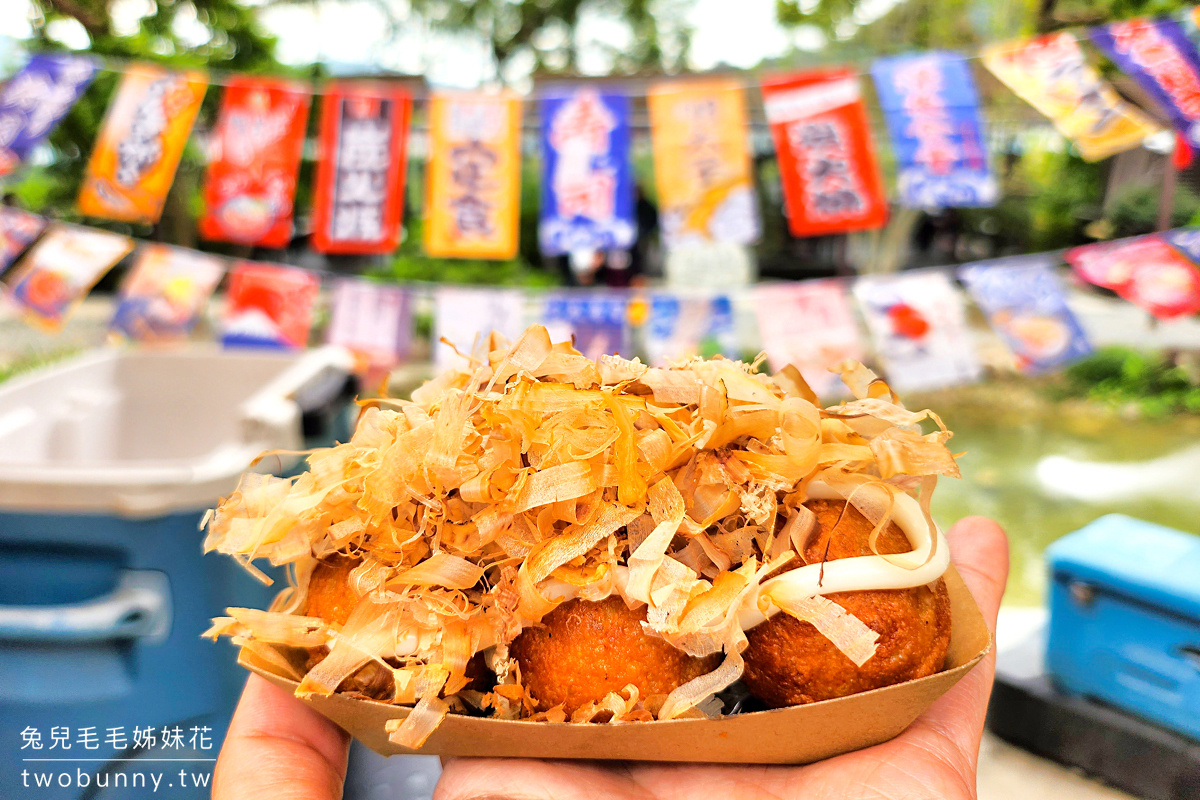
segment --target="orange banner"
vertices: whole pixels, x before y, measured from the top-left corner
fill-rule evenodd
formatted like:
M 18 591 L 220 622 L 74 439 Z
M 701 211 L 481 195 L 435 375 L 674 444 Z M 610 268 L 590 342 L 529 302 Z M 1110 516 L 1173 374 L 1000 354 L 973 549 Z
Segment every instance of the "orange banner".
M 90 159 L 78 202 L 80 212 L 86 216 L 140 223 L 157 223 L 194 121 L 207 88 L 206 75 L 199 71 L 173 72 L 142 64 L 128 66 L 116 96 L 110 107 Z
M 519 145 L 521 108 L 519 98 L 512 93 L 494 94 L 442 94 L 431 97 L 429 113 L 430 155 L 427 177 L 427 217 L 425 225 L 425 247 L 428 254 L 437 257 L 499 259 L 513 258 L 517 254 L 520 192 L 520 156 Z
M 667 248 L 714 241 L 750 244 L 759 239 L 759 221 L 750 165 L 743 91 L 737 80 L 714 80 L 664 83 L 651 86 L 647 100 L 664 241 Z

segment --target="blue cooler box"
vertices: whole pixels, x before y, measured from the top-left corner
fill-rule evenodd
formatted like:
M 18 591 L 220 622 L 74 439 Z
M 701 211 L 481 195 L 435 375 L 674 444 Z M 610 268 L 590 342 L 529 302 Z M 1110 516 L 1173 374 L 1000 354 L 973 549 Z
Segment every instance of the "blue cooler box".
M 205 786 L 166 786 L 184 768 L 208 775 L 244 678 L 229 642 L 212 643 L 199 636 L 228 605 L 264 606 L 281 586 L 263 587 L 227 556 L 202 554 L 201 514 L 234 488 L 242 472 L 265 449 L 297 449 L 318 444 L 318 419 L 334 420 L 351 361 L 345 351 L 331 349 L 299 354 L 191 348 L 169 352 L 113 351 L 94 353 L 0 386 L 0 742 L 0 797 L 144 797 L 151 787 L 134 783 L 134 774 L 162 773 L 162 793 L 170 797 L 208 797 Z M 154 738 L 135 748 L 134 728 L 154 731 Z M 266 459 L 261 469 L 293 469 L 278 459 Z M 178 729 L 182 740 L 165 745 L 162 731 Z M 53 776 L 53 786 L 36 788 L 34 775 Z
M 1121 515 L 1107 515 L 1052 544 L 1046 552 L 1052 579 L 1046 668 L 1056 685 L 1067 692 L 1090 697 L 1200 740 L 1200 537 Z

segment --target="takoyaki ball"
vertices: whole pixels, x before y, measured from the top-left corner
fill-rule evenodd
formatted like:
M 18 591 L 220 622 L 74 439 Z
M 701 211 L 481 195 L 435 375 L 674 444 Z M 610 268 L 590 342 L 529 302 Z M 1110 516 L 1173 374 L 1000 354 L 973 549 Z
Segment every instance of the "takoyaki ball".
M 667 694 L 688 681 L 715 669 L 721 661 L 721 654 L 698 658 L 692 657 L 663 640 L 643 631 L 641 624 L 646 618 L 645 607 L 630 610 L 619 596 L 613 596 L 599 602 L 575 599 L 563 603 L 544 617 L 540 626 L 527 628 L 510 644 L 510 653 L 518 662 L 523 682 L 541 711 L 560 705 L 569 716 L 581 706 L 602 700 L 609 692 L 621 692 L 628 683 L 634 685 L 642 698 L 657 694 Z
M 945 581 L 939 578 L 934 584 L 906 589 L 833 593 L 826 596 L 879 634 L 876 653 L 859 668 L 810 624 L 782 612 L 746 632 L 750 643 L 744 653 L 745 669 L 742 679 L 751 693 L 772 707 L 796 705 L 839 697 L 934 674 L 942 669 L 950 640 L 950 607 Z M 859 511 L 841 501 L 815 500 L 805 504 L 816 515 L 816 527 L 802 555 L 806 564 L 872 554 L 867 542 L 873 526 Z M 890 523 L 877 539 L 878 553 L 895 554 L 912 550 L 911 544 L 896 524 Z

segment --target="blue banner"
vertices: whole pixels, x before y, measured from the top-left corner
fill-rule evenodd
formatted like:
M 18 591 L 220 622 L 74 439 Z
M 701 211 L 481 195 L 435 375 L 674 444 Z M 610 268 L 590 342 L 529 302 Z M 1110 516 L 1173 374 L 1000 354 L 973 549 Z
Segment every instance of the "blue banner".
M 1059 259 L 1044 254 L 998 259 L 976 263 L 960 268 L 959 276 L 977 305 L 984 311 L 995 330 L 1012 350 L 1022 371 L 1034 373 L 1045 371 L 1082 358 L 1091 352 L 1091 347 L 1075 316 L 1068 308 L 1062 286 L 1053 268 Z
M 0 89 L 0 176 L 9 173 L 50 133 L 92 82 L 96 72 L 95 63 L 87 57 L 69 55 L 37 54 L 32 56 L 27 64 Z
M 634 211 L 634 184 L 630 154 L 630 104 L 627 96 L 582 88 L 574 91 L 546 96 L 542 101 L 542 134 L 543 156 L 542 198 L 539 237 L 542 252 L 548 255 L 563 255 L 573 250 L 588 249 L 608 250 L 632 247 L 636 238 L 636 221 Z
M 953 53 L 929 52 L 916 55 L 882 59 L 875 62 L 871 70 L 898 164 L 898 182 L 902 204 L 914 208 L 983 207 L 994 205 L 998 196 L 998 185 L 990 169 L 975 86 L 964 58 Z
M 1200 228 L 1192 227 L 1176 229 L 1159 234 L 1166 242 L 1177 250 L 1189 260 L 1200 267 Z
M 1093 29 L 1090 35 L 1093 42 L 1126 74 L 1133 78 L 1169 115 L 1175 128 L 1187 137 L 1192 146 L 1200 146 L 1200 55 L 1179 23 L 1169 18 L 1146 19 L 1142 18 L 1113 23 Z
M 720 295 L 713 297 L 690 297 L 671 294 L 655 294 L 650 299 L 648 317 L 644 328 L 645 348 L 651 364 L 657 366 L 694 356 L 709 358 L 719 354 L 732 359 L 740 358 L 732 303 L 728 296 Z
M 627 323 L 628 297 L 622 292 L 586 291 L 553 293 L 547 297 L 544 315 L 544 323 L 554 342 L 565 341 L 574 336 L 574 347 L 588 358 L 595 359 L 604 354 L 618 354 L 630 357 L 629 331 Z

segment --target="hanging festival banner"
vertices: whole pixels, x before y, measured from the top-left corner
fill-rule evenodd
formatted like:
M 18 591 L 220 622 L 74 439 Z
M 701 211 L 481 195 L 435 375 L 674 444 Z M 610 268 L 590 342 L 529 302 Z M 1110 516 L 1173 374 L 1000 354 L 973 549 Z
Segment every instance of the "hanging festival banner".
M 282 248 L 290 242 L 293 231 L 293 205 L 311 95 L 303 86 L 287 81 L 237 75 L 232 77 L 226 87 L 219 116 L 212 137 L 210 158 L 204 189 L 206 212 L 200 223 L 200 235 L 209 240 Z
M 797 368 L 813 390 L 822 398 L 846 393 L 839 376 L 829 370 L 846 359 L 863 360 L 865 352 L 859 327 L 851 305 L 845 282 L 839 278 L 778 284 L 763 284 L 754 289 L 754 304 L 762 345 L 772 370 L 777 372 L 790 363 Z
M 1200 269 L 1159 236 L 1152 235 L 1106 243 L 1083 246 L 1067 251 L 1064 258 L 1082 278 L 1093 284 L 1113 291 L 1123 298 L 1163 320 L 1200 312 Z
M 995 205 L 999 192 L 998 184 L 989 166 L 976 89 L 965 58 L 953 53 L 930 52 L 915 55 L 881 59 L 873 63 L 871 70 L 898 165 L 898 184 L 902 204 L 914 208 L 983 207 Z
M 434 366 L 438 372 L 453 368 L 467 368 L 469 363 L 466 357 L 473 353 L 485 356 L 486 342 L 489 333 L 496 332 L 511 342 L 516 340 L 525 329 L 525 298 L 521 291 L 513 289 L 481 289 L 442 286 L 435 290 L 433 349 Z
M 493 94 L 434 94 L 429 101 L 430 158 L 427 167 L 427 216 L 425 226 L 425 249 L 430 256 L 452 258 L 511 259 L 517 254 L 520 193 L 520 142 L 521 100 L 513 93 Z
M 567 341 L 574 337 L 574 347 L 587 358 L 594 360 L 605 354 L 618 354 L 630 356 L 629 328 L 627 323 L 628 297 L 624 292 L 607 292 L 601 291 L 554 292 L 546 297 L 542 321 L 554 342 Z
M 808 237 L 883 227 L 887 220 L 888 208 L 870 134 L 869 125 L 858 77 L 851 71 L 842 69 L 775 76 L 762 83 L 764 109 L 775 142 L 790 231 L 795 237 Z
M 319 252 L 342 254 L 390 253 L 396 249 L 400 240 L 406 165 L 406 148 L 411 102 L 403 88 L 381 84 L 334 82 L 323 93 L 319 159 L 317 163 L 313 215 L 313 248 Z
M 862 276 L 854 283 L 853 292 L 864 314 L 877 353 L 883 363 L 889 384 L 898 391 L 918 391 L 945 387 L 975 381 L 981 374 L 966 321 L 964 300 L 945 273 L 938 270 L 925 270 L 884 276 Z
M 357 355 L 371 367 L 377 369 L 390 368 L 403 360 L 409 352 L 413 330 L 411 294 L 408 290 L 361 279 L 348 278 L 338 281 L 333 291 L 332 313 L 327 336 L 328 343 L 345 347 Z
M 1168 243 L 1195 265 L 1200 266 L 1200 227 L 1185 227 L 1164 232 L 1159 235 Z
M 703 297 L 658 293 L 650 296 L 647 317 L 642 329 L 645 349 L 650 362 L 653 366 L 664 366 L 669 363 L 694 356 L 710 358 L 718 354 L 735 359 L 740 357 L 732 303 L 729 296 Z
M 141 342 L 163 342 L 186 338 L 199 319 L 207 302 L 224 274 L 224 264 L 220 259 L 197 251 L 160 244 L 145 244 L 139 248 L 135 263 L 124 280 L 110 329 L 115 333 Z
M 960 268 L 958 274 L 977 305 L 985 312 L 993 328 L 1013 352 L 1022 371 L 1037 374 L 1086 357 L 1091 351 L 1091 347 L 1078 321 L 1067 305 L 1062 285 L 1053 268 L 1059 263 L 1057 256 L 1039 254 L 983 261 Z
M 1131 77 L 1166 110 L 1175 128 L 1186 136 L 1191 147 L 1200 146 L 1200 56 L 1178 22 L 1166 17 L 1156 19 L 1142 18 L 1128 20 L 1094 28 L 1090 34 L 1092 40 L 1123 72 Z
M 47 137 L 90 85 L 97 71 L 96 63 L 89 57 L 73 55 L 40 53 L 33 55 L 23 68 L 0 88 L 0 176 L 8 174 L 27 158 L 32 150 Z
M 58 330 L 98 280 L 134 247 L 134 242 L 127 237 L 103 231 L 55 223 L 17 264 L 8 283 L 11 297 L 24 309 L 31 320 L 48 331 Z
M 126 68 L 119 88 L 108 110 L 87 167 L 78 202 L 80 213 L 91 217 L 147 224 L 157 223 L 193 124 L 207 89 L 207 78 L 203 72 L 174 72 L 143 64 L 135 64 Z
M 5 271 L 21 253 L 40 235 L 47 225 L 47 220 L 38 215 L 8 206 L 0 206 L 0 272 Z
M 539 238 L 541 251 L 547 255 L 561 255 L 581 249 L 602 250 L 625 249 L 633 245 L 637 234 L 634 210 L 634 180 L 631 157 L 630 102 L 628 96 L 584 87 L 569 91 L 555 91 L 544 96 L 541 105 L 543 162 L 541 211 Z
M 1086 61 L 1082 49 L 1070 33 L 1062 32 L 1020 42 L 997 44 L 984 48 L 981 54 L 983 65 L 1020 97 L 1050 119 L 1060 133 L 1074 143 L 1085 160 L 1096 161 L 1137 146 L 1148 136 L 1158 131 L 1158 126 L 1138 109 L 1121 99 L 1115 91 Z
M 222 342 L 225 347 L 252 347 L 286 349 L 303 349 L 307 344 L 320 283 L 316 275 L 300 268 L 263 263 L 241 262 L 231 271 L 228 285 Z
M 650 85 L 647 101 L 663 243 L 669 249 L 716 241 L 748 246 L 759 239 L 760 224 L 747 144 L 747 129 L 743 90 L 739 82 L 730 78 L 701 81 L 672 82 Z

